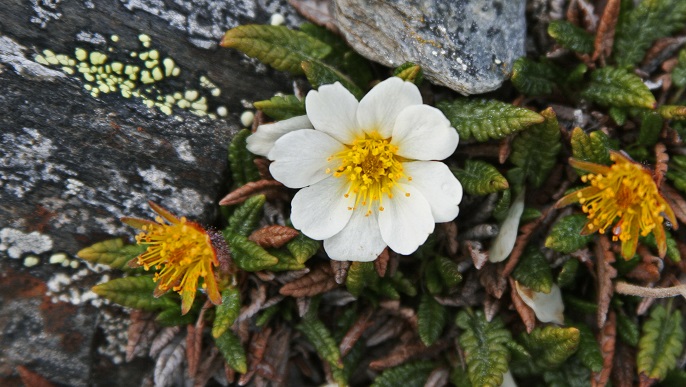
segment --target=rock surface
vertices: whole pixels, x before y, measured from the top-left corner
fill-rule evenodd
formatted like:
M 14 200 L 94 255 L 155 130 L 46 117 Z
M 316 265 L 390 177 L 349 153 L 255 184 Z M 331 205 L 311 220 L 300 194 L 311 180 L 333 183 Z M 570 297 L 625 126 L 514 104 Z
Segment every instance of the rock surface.
M 333 0 L 333 14 L 338 28 L 354 48 L 368 59 L 393 67 L 409 61 L 421 65 L 427 78 L 434 83 L 446 86 L 464 95 L 483 93 L 497 89 L 509 76 L 514 61 L 524 54 L 525 31 L 525 0 L 413 0 L 409 1 L 343 0 Z

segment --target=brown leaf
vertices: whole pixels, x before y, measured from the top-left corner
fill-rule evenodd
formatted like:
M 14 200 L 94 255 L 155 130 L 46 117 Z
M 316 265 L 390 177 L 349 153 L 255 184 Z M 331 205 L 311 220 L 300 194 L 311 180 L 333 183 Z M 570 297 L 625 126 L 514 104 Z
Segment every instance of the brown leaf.
M 298 279 L 284 285 L 279 291 L 281 295 L 296 297 L 311 297 L 328 291 L 338 287 L 338 285 L 335 280 L 333 272 L 329 264 L 320 264 L 309 273 Z
M 202 357 L 203 360 L 199 367 L 198 371 L 193 380 L 193 387 L 201 387 L 206 386 L 213 374 L 221 367 L 224 362 L 223 357 L 219 356 L 219 349 L 215 346 L 211 346 Z
M 667 154 L 665 144 L 659 143 L 655 145 L 656 164 L 655 165 L 654 176 L 655 182 L 659 189 L 662 185 L 663 181 L 668 168 L 669 155 Z
M 290 356 L 290 340 L 291 332 L 288 328 L 280 327 L 270 336 L 262 362 L 257 366 L 256 373 L 261 376 L 277 383 L 282 383 L 289 378 L 287 376 L 288 368 L 288 363 Z
M 238 204 L 257 194 L 265 194 L 272 193 L 283 186 L 281 183 L 275 180 L 258 180 L 260 181 L 250 182 L 234 190 L 224 197 L 219 203 L 219 205 L 225 206 Z
M 686 224 L 686 201 L 674 188 L 667 184 L 663 182 L 661 189 L 663 198 L 664 198 L 673 211 L 677 219 L 681 222 Z M 673 226 L 675 229 L 678 225 L 674 224 Z
M 664 37 L 666 38 L 661 38 L 655 41 L 645 55 L 640 67 L 641 70 L 647 73 L 651 73 L 657 69 L 665 60 L 673 56 L 686 41 L 686 37 Z
M 612 372 L 615 352 L 616 332 L 616 316 L 614 311 L 609 311 L 607 322 L 598 335 L 598 339 L 603 359 L 603 367 L 601 371 L 597 373 L 593 372 L 591 380 L 592 387 L 602 387 L 606 386 Z
M 203 333 L 205 326 L 205 320 L 204 315 L 206 310 L 212 306 L 211 302 L 207 300 L 200 312 L 195 325 L 190 324 L 187 326 L 186 347 L 186 356 L 188 367 L 188 376 L 193 377 L 196 375 L 200 361 L 200 357 L 202 350 L 202 345 Z
M 262 309 L 267 297 L 267 288 L 265 284 L 261 284 L 256 288 L 252 289 L 250 293 L 250 304 L 242 307 L 239 315 L 236 321 L 239 322 L 249 319 Z
M 294 238 L 299 235 L 298 231 L 290 227 L 278 225 L 269 225 L 252 232 L 248 239 L 256 243 L 264 248 L 279 248 L 283 246 Z
M 446 223 L 437 224 L 440 237 L 440 241 L 444 244 L 448 254 L 450 257 L 454 257 L 458 252 L 459 247 L 459 243 L 457 238 L 458 234 L 458 228 L 456 222 L 446 222 Z
M 263 111 L 259 110 L 257 110 L 254 115 L 251 130 L 254 133 L 260 125 L 264 124 L 266 122 L 267 118 Z
M 49 381 L 42 376 L 30 370 L 22 365 L 16 366 L 16 368 L 22 382 L 26 387 L 56 387 L 53 383 Z
M 611 245 L 609 239 L 604 235 L 600 235 L 595 245 L 596 268 L 597 270 L 598 288 L 597 292 L 598 298 L 597 322 L 600 329 L 603 329 L 606 321 L 611 299 L 614 292 L 614 287 L 612 281 L 617 275 L 616 269 L 611 265 L 615 260 L 615 256 L 611 249 Z
M 388 266 L 390 258 L 390 253 L 388 247 L 386 247 L 374 262 L 374 266 L 377 273 L 380 278 L 384 277 L 386 273 Z
M 224 371 L 225 377 L 228 383 L 231 384 L 235 381 L 236 371 L 225 362 L 224 363 Z
M 254 163 L 257 169 L 261 179 L 266 180 L 274 180 L 273 177 L 270 172 L 269 167 L 270 163 L 271 163 L 268 159 L 259 157 L 254 159 Z
M 409 307 L 401 307 L 398 301 L 394 300 L 387 300 L 382 302 L 378 305 L 387 310 L 392 314 L 398 316 L 402 318 L 416 331 L 418 328 L 418 317 L 415 310 Z
M 339 349 L 342 356 L 346 356 L 357 342 L 367 328 L 373 324 L 369 320 L 372 315 L 372 310 L 368 310 L 358 318 L 350 328 L 342 339 L 339 345 Z
M 633 348 L 626 345 L 620 341 L 616 341 L 616 346 L 612 372 L 612 382 L 613 386 L 622 387 L 632 387 L 634 382 L 635 368 L 635 352 Z
M 332 269 L 334 273 L 334 277 L 337 284 L 343 284 L 345 281 L 347 276 L 348 270 L 351 264 L 351 261 L 343 261 L 331 260 L 330 263 Z
M 527 333 L 531 333 L 535 327 L 536 323 L 536 317 L 534 312 L 529 306 L 525 304 L 521 297 L 517 292 L 514 280 L 510 277 L 508 277 L 509 282 L 511 291 L 510 292 L 512 301 L 516 311 L 517 311 L 525 326 Z
M 379 371 L 402 364 L 413 356 L 420 354 L 427 349 L 421 341 L 415 340 L 409 343 L 401 343 L 399 344 L 389 351 L 389 354 L 385 356 L 370 362 L 369 367 L 374 370 Z
M 477 270 L 481 270 L 488 261 L 488 256 L 487 251 L 483 251 L 483 246 L 480 242 L 468 240 L 464 242 L 471 257 L 475 267 Z
M 512 140 L 509 135 L 500 141 L 498 149 L 498 159 L 500 164 L 504 164 L 507 159 L 508 159 L 511 152 L 511 144 Z
M 155 319 L 156 315 L 150 312 L 135 309 L 130 312 L 130 322 L 127 331 L 126 360 L 129 363 L 134 357 L 142 355 L 146 352 L 148 346 L 156 333 Z
M 487 295 L 484 301 L 484 306 L 483 304 L 485 318 L 489 322 L 493 320 L 498 314 L 500 310 L 501 304 L 501 300 L 495 298 Z
M 526 246 L 534 233 L 543 222 L 549 215 L 551 211 L 555 211 L 554 206 L 549 206 L 542 212 L 541 216 L 534 221 L 523 225 L 519 229 L 519 234 L 515 242 L 515 244 L 502 272 L 503 277 L 508 277 L 515 268 Z
M 615 29 L 619 14 L 621 0 L 608 0 L 604 9 L 597 31 L 594 44 L 594 51 L 591 59 L 594 61 L 601 57 L 606 58 L 610 56 L 614 40 L 615 33 Z
M 172 327 L 165 327 L 156 335 L 151 344 L 149 352 L 149 356 L 152 358 L 157 358 L 159 354 L 177 335 L 180 331 L 180 326 L 174 326 Z
M 387 340 L 395 338 L 399 336 L 401 332 L 405 329 L 405 325 L 401 320 L 394 318 L 390 318 L 382 324 L 374 331 L 367 337 L 366 343 L 368 347 L 375 346 Z
M 479 273 L 479 278 L 480 282 L 485 288 L 487 293 L 498 299 L 501 298 L 507 288 L 507 276 L 503 275 L 503 266 L 499 263 L 486 265 Z
M 240 377 L 238 384 L 242 386 L 248 384 L 252 378 L 258 366 L 262 361 L 267 347 L 267 343 L 273 330 L 269 327 L 263 329 L 254 333 L 251 338 L 249 346 L 248 357 L 249 362 L 248 367 L 248 372 Z
M 171 385 L 174 378 L 174 374 L 182 369 L 185 351 L 185 341 L 179 338 L 177 338 L 166 346 L 160 353 L 154 368 L 154 377 L 155 385 L 162 386 Z

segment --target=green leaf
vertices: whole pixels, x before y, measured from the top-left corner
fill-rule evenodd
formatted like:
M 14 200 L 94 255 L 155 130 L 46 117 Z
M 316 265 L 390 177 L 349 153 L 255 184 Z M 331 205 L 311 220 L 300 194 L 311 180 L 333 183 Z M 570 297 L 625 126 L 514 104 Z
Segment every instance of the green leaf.
M 552 272 L 548 262 L 539 249 L 532 245 L 528 245 L 516 267 L 512 274 L 512 277 L 528 288 L 536 292 L 550 293 L 553 282 Z
M 292 254 L 287 251 L 280 250 L 274 249 L 269 249 L 268 252 L 279 259 L 279 261 L 276 265 L 269 267 L 269 270 L 273 272 L 284 271 L 300 270 L 306 268 L 306 265 L 298 261 Z
M 587 325 L 579 323 L 581 324 L 573 324 L 579 331 L 579 343 L 578 350 L 576 355 L 587 368 L 594 372 L 598 372 L 602 370 L 603 366 L 603 357 L 598 343 L 593 333 Z
M 468 374 L 466 370 L 462 368 L 462 366 L 458 364 L 451 371 L 450 375 L 449 380 L 452 385 L 456 387 L 472 387 Z
M 588 220 L 585 214 L 573 214 L 560 219 L 553 225 L 549 234 L 545 241 L 546 247 L 556 251 L 568 254 L 576 251 L 586 246 L 593 239 L 593 235 L 581 235 L 581 232 Z
M 560 79 L 563 79 L 563 71 L 549 62 L 537 62 L 525 57 L 521 57 L 514 62 L 513 67 L 511 80 L 514 86 L 523 94 L 530 96 L 538 96 L 551 94 L 558 88 L 557 83 Z
M 321 358 L 329 363 L 333 368 L 343 368 L 343 365 L 340 352 L 338 346 L 332 336 L 330 331 L 326 327 L 320 320 L 313 316 L 306 316 L 297 327 L 308 339 L 310 341 Z
M 596 131 L 586 134 L 581 128 L 577 127 L 572 131 L 571 138 L 571 142 L 573 157 L 579 160 L 586 161 L 598 164 L 607 165 L 611 165 L 610 152 L 610 145 L 609 138 L 603 131 Z
M 294 95 L 285 95 L 283 96 L 275 96 L 268 100 L 258 101 L 253 104 L 255 108 L 262 111 L 270 117 L 278 121 L 298 116 L 306 115 L 305 102 L 300 100 Z
M 241 344 L 239 339 L 231 330 L 227 330 L 224 334 L 217 338 L 215 338 L 215 344 L 224 357 L 228 365 L 237 372 L 244 374 L 247 372 L 247 358 L 245 350 Z
M 546 118 L 544 122 L 533 126 L 529 129 L 519 134 L 512 143 L 512 151 L 510 159 L 518 168 L 516 175 L 523 180 L 516 182 L 523 185 L 525 177 L 534 187 L 540 187 L 547 177 L 550 171 L 556 163 L 557 155 L 561 147 L 560 140 L 560 132 L 558 122 L 555 114 L 552 108 L 548 108 L 540 114 Z
M 508 135 L 522 130 L 534 124 L 543 122 L 544 118 L 536 112 L 499 101 L 493 100 L 460 98 L 450 101 L 440 101 L 435 106 L 442 111 L 456 129 L 463 140 L 469 139 L 473 137 L 478 141 L 482 142 L 491 139 L 500 139 Z
M 293 74 L 303 74 L 300 62 L 316 59 L 322 59 L 331 52 L 331 47 L 303 32 L 291 30 L 283 26 L 259 25 L 242 25 L 227 31 L 220 46 L 234 48 L 280 71 L 287 71 Z
M 558 287 L 563 288 L 569 287 L 574 284 L 574 280 L 578 271 L 580 265 L 578 260 L 573 258 L 569 258 L 564 264 L 561 270 L 558 275 L 557 279 Z
M 234 187 L 242 186 L 249 182 L 259 180 L 260 176 L 256 166 L 254 163 L 254 155 L 246 149 L 246 138 L 251 135 L 251 131 L 247 129 L 243 129 L 236 134 L 229 146 L 228 156 Z
M 115 279 L 95 286 L 91 290 L 98 295 L 120 305 L 136 309 L 142 309 L 148 311 L 154 311 L 173 307 L 177 306 L 177 302 L 168 296 L 154 297 L 153 292 L 155 288 L 155 284 L 150 276 L 134 276 Z
M 320 242 L 309 238 L 301 233 L 288 243 L 286 247 L 288 250 L 299 263 L 303 264 L 309 260 L 318 251 L 320 246 Z
M 339 82 L 358 99 L 360 99 L 364 96 L 364 92 L 347 76 L 336 69 L 322 62 L 316 61 L 304 61 L 302 64 L 302 68 L 306 76 L 312 87 L 316 89 L 323 85 Z
M 658 384 L 659 387 L 682 386 L 686 386 L 686 371 L 678 369 L 679 370 L 673 370 L 669 372 L 666 377 L 662 382 Z
M 447 309 L 436 301 L 433 297 L 425 293 L 421 298 L 418 310 L 418 329 L 419 335 L 423 343 L 428 347 L 438 340 L 446 325 L 448 317 Z
M 194 324 L 197 320 L 197 313 L 188 313 L 183 316 L 181 308 L 182 307 L 178 306 L 177 307 L 169 308 L 162 311 L 156 316 L 155 321 L 161 325 L 166 327 L 179 326 L 185 326 L 190 324 Z
M 537 327 L 529 334 L 524 333 L 520 335 L 520 341 L 531 354 L 534 365 L 541 370 L 550 370 L 558 367 L 563 364 L 572 355 L 576 352 L 580 339 L 580 333 L 578 329 L 573 327 L 566 328 L 549 325 L 544 327 Z
M 92 263 L 106 265 L 116 269 L 127 271 L 134 271 L 128 267 L 127 263 L 141 254 L 146 251 L 147 246 L 143 245 L 125 245 L 122 239 L 118 238 L 96 243 L 79 251 L 77 254 L 78 257 Z
M 670 105 L 661 105 L 656 111 L 665 119 L 686 120 L 686 106 Z
M 470 195 L 482 196 L 507 189 L 509 185 L 505 177 L 493 166 L 486 162 L 478 160 L 467 160 L 465 164 L 465 169 L 452 169 L 453 172 L 460 182 L 465 192 Z
M 623 126 L 625 123 L 627 119 L 628 112 L 628 108 L 621 108 L 614 106 L 613 106 L 608 109 L 608 112 L 610 116 L 615 122 L 618 126 Z
M 679 53 L 678 60 L 677 64 L 673 70 L 671 76 L 672 82 L 676 87 L 681 88 L 686 87 L 686 49 L 682 49 Z
M 591 74 L 591 81 L 587 87 L 582 93 L 582 97 L 605 106 L 628 107 L 640 107 L 650 109 L 654 109 L 656 105 L 656 101 L 652 93 L 638 76 L 625 70 L 609 67 L 594 70 Z
M 456 319 L 456 324 L 464 331 L 459 338 L 459 342 L 464 351 L 470 381 L 473 386 L 491 386 L 496 387 L 501 385 L 503 381 L 503 374 L 507 372 L 510 355 L 506 343 L 512 341 L 511 332 L 506 329 L 500 318 L 495 318 L 489 323 L 481 310 L 470 314 L 462 309 Z
M 430 294 L 434 295 L 439 294 L 443 291 L 444 285 L 443 281 L 439 272 L 437 264 L 434 259 L 426 264 L 424 271 L 424 275 L 425 285 Z
M 660 38 L 669 36 L 684 28 L 686 24 L 686 3 L 680 0 L 643 0 L 633 9 L 622 9 L 617 25 L 613 54 L 619 66 L 623 67 L 635 65 L 643 59 L 646 51 L 650 48 L 653 42 Z M 622 2 L 622 8 L 630 3 Z
M 459 267 L 457 263 L 445 257 L 441 256 L 436 256 L 436 264 L 438 272 L 442 279 L 445 285 L 449 288 L 453 288 L 459 284 L 462 280 L 462 276 L 459 271 Z
M 558 44 L 563 47 L 579 53 L 591 54 L 594 50 L 594 37 L 583 29 L 567 21 L 561 20 L 553 20 L 548 27 L 548 34 L 555 39 Z
M 538 209 L 527 207 L 526 209 L 525 207 L 520 218 L 520 225 L 525 224 L 531 222 L 540 218 L 542 214 Z
M 633 347 L 638 346 L 639 340 L 640 332 L 638 324 L 632 319 L 623 313 L 619 312 L 616 313 L 617 321 L 616 328 L 618 337 L 624 342 L 629 345 Z
M 576 310 L 576 311 L 588 314 L 593 314 L 597 313 L 597 304 L 586 300 L 565 294 L 563 297 L 564 305 L 570 307 L 570 309 Z
M 650 111 L 648 112 L 644 112 L 640 114 L 641 118 L 641 125 L 639 133 L 638 142 L 639 145 L 648 146 L 653 146 L 658 141 L 660 133 L 662 129 L 664 121 L 661 115 L 657 112 Z
M 242 270 L 253 272 L 267 269 L 275 265 L 279 262 L 278 258 L 272 255 L 254 242 L 243 236 L 238 234 L 225 232 L 225 237 L 231 251 L 234 263 Z
M 590 370 L 582 365 L 577 356 L 575 356 L 565 363 L 564 367 L 560 367 L 554 370 L 543 372 L 543 378 L 547 387 L 588 387 L 591 376 Z
M 262 313 L 258 317 L 255 323 L 256 327 L 262 327 L 268 324 L 274 316 L 278 313 L 280 309 L 280 305 L 276 304 L 262 310 Z
M 412 62 L 406 62 L 394 70 L 393 75 L 402 79 L 405 81 L 414 83 L 415 85 L 420 86 L 423 80 L 423 72 L 422 67 Z
M 396 290 L 412 297 L 417 296 L 417 290 L 409 279 L 403 276 L 402 272 L 398 270 L 391 279 L 391 281 L 396 289 Z
M 399 386 L 408 387 L 420 387 L 424 386 L 434 366 L 432 362 L 425 360 L 421 360 L 417 361 L 411 362 L 385 370 L 380 376 L 375 379 L 371 386 L 372 387 L 395 387 Z
M 251 234 L 257 226 L 262 216 L 262 210 L 267 198 L 263 195 L 256 195 L 248 199 L 239 206 L 235 210 L 229 219 L 229 225 L 224 229 L 223 233 L 226 239 L 229 234 L 236 234 L 244 236 L 247 236 Z
M 349 267 L 346 279 L 346 285 L 347 289 L 353 296 L 358 297 L 362 294 L 362 291 L 366 286 L 375 286 L 379 279 L 374 266 L 373 262 L 362 262 L 354 261 Z
M 506 190 L 502 191 L 502 195 L 498 201 L 497 201 L 493 211 L 493 216 L 498 222 L 502 222 L 505 218 L 509 210 L 511 202 L 511 189 Z
M 653 307 L 649 319 L 644 323 L 641 337 L 638 345 L 637 364 L 638 372 L 651 379 L 660 380 L 666 377 L 668 371 L 677 367 L 677 359 L 682 353 L 685 336 L 682 321 L 683 318 L 679 309 L 670 312 L 659 304 Z
M 678 155 L 670 155 L 669 168 L 667 172 L 667 178 L 673 182 L 674 187 L 681 191 L 686 192 L 686 156 Z
M 222 298 L 222 303 L 215 308 L 215 318 L 212 329 L 212 336 L 217 338 L 223 335 L 234 323 L 240 312 L 241 304 L 240 290 L 235 287 L 228 287 L 221 292 Z

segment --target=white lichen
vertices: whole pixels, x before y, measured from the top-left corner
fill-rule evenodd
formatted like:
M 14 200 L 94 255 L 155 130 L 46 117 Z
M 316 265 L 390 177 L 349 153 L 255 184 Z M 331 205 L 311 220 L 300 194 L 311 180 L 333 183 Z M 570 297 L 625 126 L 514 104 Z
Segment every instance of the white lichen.
M 19 230 L 11 228 L 4 228 L 0 230 L 0 251 L 4 251 L 10 258 L 17 259 L 26 253 L 40 254 L 50 250 L 53 246 L 53 242 L 51 238 L 36 231 L 29 233 L 25 233 Z

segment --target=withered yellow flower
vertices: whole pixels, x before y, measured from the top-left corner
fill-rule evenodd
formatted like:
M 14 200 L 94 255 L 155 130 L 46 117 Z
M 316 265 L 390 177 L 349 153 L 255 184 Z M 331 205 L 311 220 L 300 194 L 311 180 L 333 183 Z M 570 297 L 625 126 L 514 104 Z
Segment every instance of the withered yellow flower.
M 663 226 L 663 213 L 676 229 L 677 225 L 674 213 L 660 193 L 650 170 L 619 152 L 611 152 L 611 158 L 614 164 L 607 166 L 569 158 L 570 165 L 577 169 L 590 172 L 582 177 L 582 181 L 591 185 L 576 191 L 560 199 L 555 206 L 560 207 L 579 202 L 583 210 L 588 216 L 588 221 L 582 231 L 583 236 L 596 232 L 603 234 L 609 229 L 613 233 L 613 241 L 619 240 L 622 245 L 621 252 L 624 259 L 631 259 L 636 252 L 639 235 L 646 236 L 652 232 L 656 240 L 660 257 L 664 257 L 666 250 L 666 238 Z
M 155 222 L 143 219 L 133 218 L 122 218 L 123 222 L 144 231 L 136 236 L 137 244 L 147 246 L 147 250 L 128 264 L 133 267 L 143 267 L 146 271 L 152 268 L 156 271 L 153 279 L 157 284 L 153 296 L 158 297 L 171 290 L 180 294 L 182 301 L 182 313 L 186 314 L 192 306 L 197 291 L 199 276 L 203 279 L 202 287 L 206 292 L 210 300 L 215 304 L 221 304 L 221 297 L 213 269 L 219 264 L 216 250 L 213 245 L 210 234 L 199 224 L 189 221 L 184 217 L 178 218 L 165 209 L 152 202 L 148 202 L 152 209 L 160 215 L 155 218 Z

